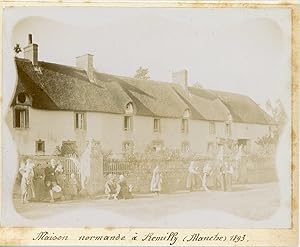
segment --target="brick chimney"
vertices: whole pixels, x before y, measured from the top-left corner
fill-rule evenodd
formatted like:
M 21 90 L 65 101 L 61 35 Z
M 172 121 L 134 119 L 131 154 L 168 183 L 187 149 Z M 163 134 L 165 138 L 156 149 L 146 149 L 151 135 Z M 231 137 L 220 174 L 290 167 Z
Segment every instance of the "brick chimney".
M 81 68 L 79 69 L 84 69 L 86 72 L 90 81 L 93 82 L 94 82 L 94 72 L 93 59 L 93 55 L 89 54 L 87 54 L 80 56 L 76 57 L 76 67 Z
M 188 71 L 184 69 L 184 70 L 177 71 L 172 73 L 172 82 L 175 83 L 176 83 L 182 86 L 184 90 L 188 90 Z
M 27 45 L 24 49 L 24 58 L 30 60 L 34 66 L 37 66 L 38 64 L 38 45 L 33 43 L 32 34 L 29 34 L 28 37 L 28 47 Z

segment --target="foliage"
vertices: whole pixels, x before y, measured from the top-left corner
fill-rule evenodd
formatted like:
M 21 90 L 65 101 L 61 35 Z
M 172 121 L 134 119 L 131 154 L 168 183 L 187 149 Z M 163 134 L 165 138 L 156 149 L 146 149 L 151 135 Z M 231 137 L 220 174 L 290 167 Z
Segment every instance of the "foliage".
M 274 123 L 274 127 L 270 129 L 270 133 L 262 137 L 257 139 L 256 144 L 260 147 L 259 154 L 260 155 L 270 155 L 274 154 L 279 138 L 287 118 L 287 116 L 282 103 L 279 99 L 275 102 L 275 106 L 274 104 L 273 106 L 269 99 L 266 103 L 266 107 L 267 111 L 271 114 L 271 117 Z
M 198 88 L 203 88 L 203 85 L 201 83 L 197 82 L 193 84 L 193 87 Z
M 56 146 L 56 149 L 55 154 L 59 156 L 64 156 L 70 154 L 77 154 L 78 156 L 78 148 L 76 142 L 71 142 L 72 141 L 68 142 L 63 142 L 61 146 Z
M 144 68 L 140 66 L 137 70 L 135 76 L 134 74 L 134 78 L 139 79 L 145 80 L 149 80 L 150 78 L 149 74 L 149 70 L 148 68 Z

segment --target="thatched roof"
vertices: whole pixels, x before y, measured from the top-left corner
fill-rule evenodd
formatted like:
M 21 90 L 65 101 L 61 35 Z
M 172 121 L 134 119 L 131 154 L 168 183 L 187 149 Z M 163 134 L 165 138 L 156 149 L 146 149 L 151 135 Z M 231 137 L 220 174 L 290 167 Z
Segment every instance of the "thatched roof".
M 127 103 L 132 102 L 135 109 L 135 114 L 143 116 L 181 118 L 186 109 L 190 110 L 192 119 L 223 121 L 227 120 L 228 112 L 230 112 L 234 121 L 238 122 L 257 123 L 266 124 L 270 123 L 270 117 L 253 101 L 247 96 L 208 90 L 199 88 L 189 87 L 187 91 L 177 84 L 161 82 L 149 80 L 140 80 L 126 77 L 94 72 L 94 82 L 89 81 L 87 74 L 84 70 L 74 67 L 45 62 L 40 62 L 37 70 L 28 59 L 16 58 L 16 64 L 18 75 L 18 82 L 14 99 L 12 105 L 15 104 L 15 98 L 18 93 L 24 92 L 32 96 L 32 108 L 52 110 L 87 111 L 121 114 L 125 114 L 125 107 Z

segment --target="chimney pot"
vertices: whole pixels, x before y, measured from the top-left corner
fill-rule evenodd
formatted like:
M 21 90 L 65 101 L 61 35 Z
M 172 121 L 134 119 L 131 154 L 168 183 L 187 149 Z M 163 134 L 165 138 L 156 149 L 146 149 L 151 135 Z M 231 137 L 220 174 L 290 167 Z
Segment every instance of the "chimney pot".
M 184 70 L 177 71 L 172 73 L 172 82 L 175 83 L 179 84 L 180 85 L 185 89 L 183 90 L 188 90 L 188 72 L 185 68 Z
M 28 45 L 32 44 L 32 34 L 29 34 L 28 37 Z
M 76 57 L 76 67 L 80 68 L 85 70 L 90 81 L 93 82 L 94 80 L 94 72 L 93 59 L 93 55 L 89 54 L 87 54 L 80 56 Z
M 37 66 L 38 64 L 38 45 L 32 43 L 32 34 L 29 34 L 28 37 L 28 46 L 24 47 L 24 58 L 30 60 L 34 66 Z

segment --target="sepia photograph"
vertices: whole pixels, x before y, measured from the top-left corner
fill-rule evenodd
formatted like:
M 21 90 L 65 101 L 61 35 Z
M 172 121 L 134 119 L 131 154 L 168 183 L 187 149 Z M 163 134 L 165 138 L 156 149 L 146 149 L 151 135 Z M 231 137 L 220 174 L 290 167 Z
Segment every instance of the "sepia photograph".
M 29 7 L 4 8 L 3 14 L 2 153 L 2 203 L 1 225 L 8 227 L 112 227 L 201 229 L 212 228 L 288 229 L 292 227 L 292 14 L 289 8 L 147 8 L 65 7 Z M 40 232 L 41 239 L 48 234 Z

